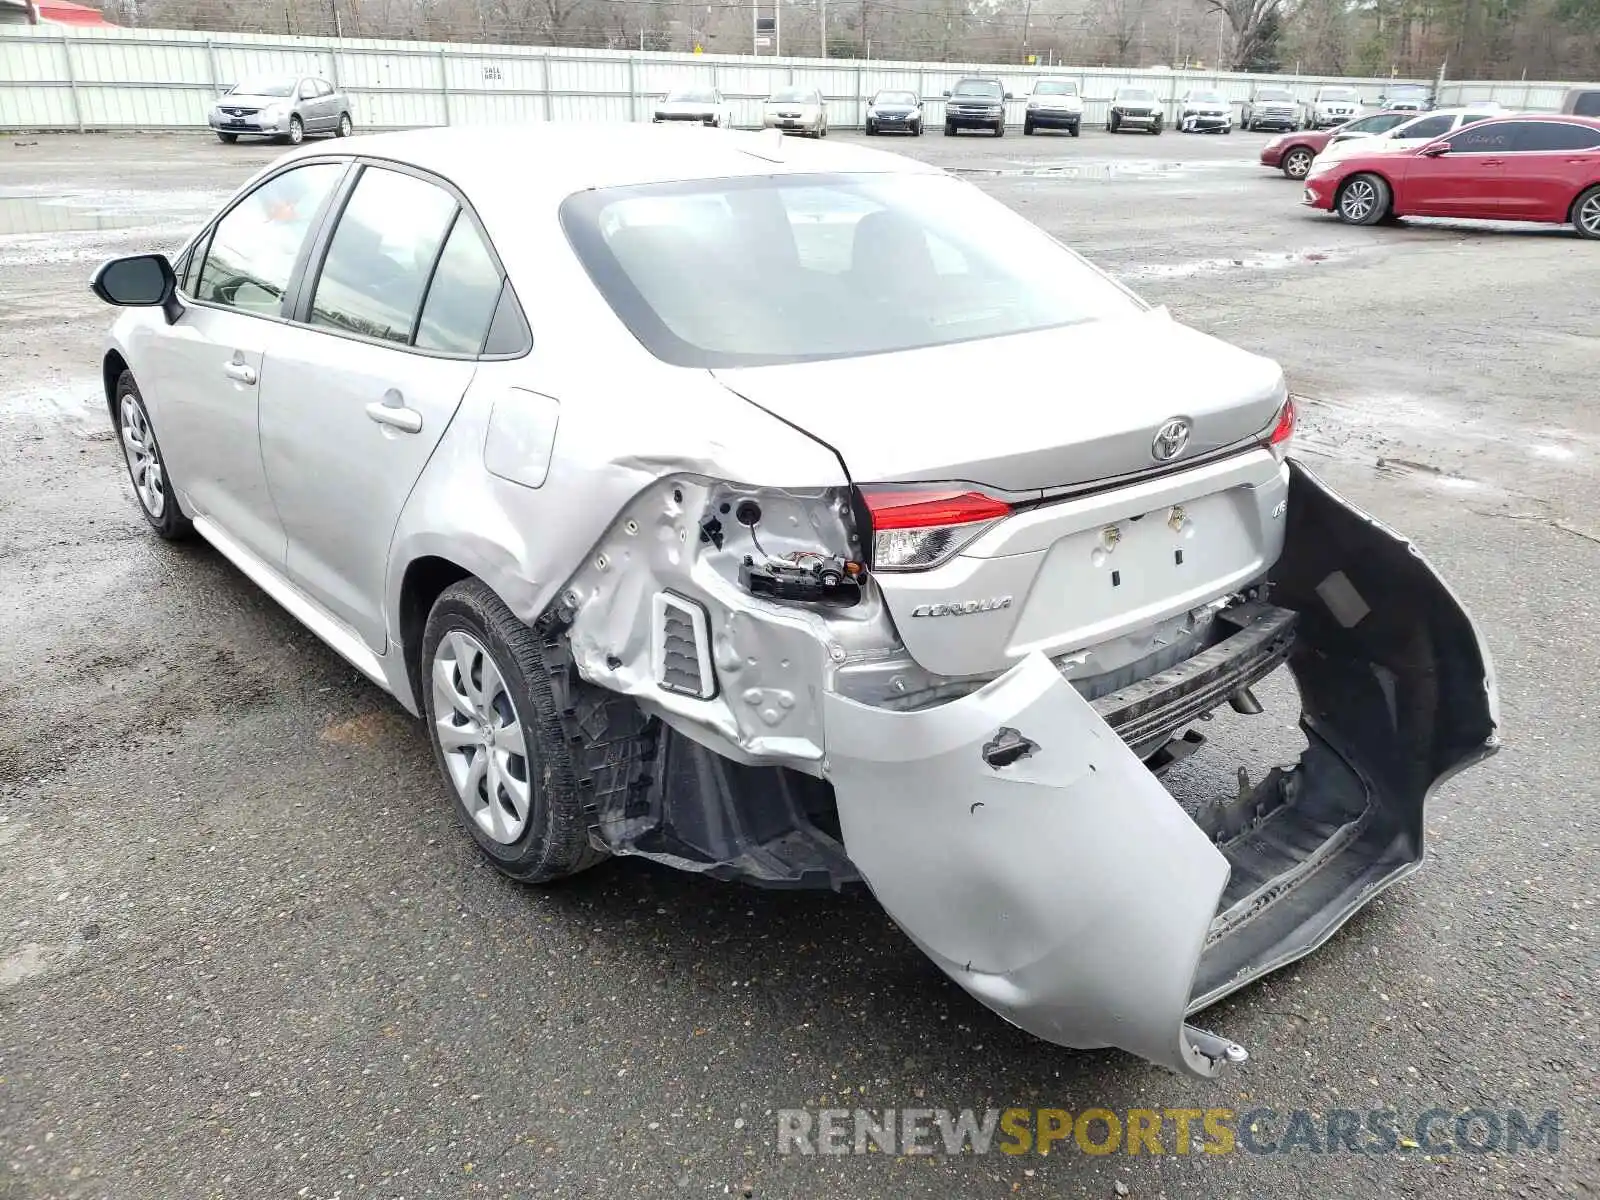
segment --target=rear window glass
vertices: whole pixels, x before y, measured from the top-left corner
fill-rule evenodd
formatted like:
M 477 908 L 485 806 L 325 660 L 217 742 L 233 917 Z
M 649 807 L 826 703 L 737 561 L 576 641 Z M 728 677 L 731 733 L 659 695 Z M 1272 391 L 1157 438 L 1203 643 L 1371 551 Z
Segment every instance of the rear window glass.
M 596 285 L 631 331 L 656 356 L 675 365 L 706 367 L 756 366 L 882 353 L 1057 327 L 1140 311 L 1137 301 L 1043 232 L 967 183 L 934 174 L 783 175 L 592 190 L 569 197 L 560 212 L 567 235 Z

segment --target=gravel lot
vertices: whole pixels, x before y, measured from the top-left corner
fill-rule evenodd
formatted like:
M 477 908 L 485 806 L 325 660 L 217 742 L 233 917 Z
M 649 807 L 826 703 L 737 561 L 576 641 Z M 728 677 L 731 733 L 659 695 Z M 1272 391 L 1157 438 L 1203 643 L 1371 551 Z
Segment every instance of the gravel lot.
M 1599 712 L 1594 578 L 1600 570 L 1599 250 L 1562 230 L 1427 222 L 1352 230 L 1298 206 L 1299 187 L 1254 163 L 1263 135 L 1004 138 L 931 136 L 893 146 L 960 171 L 1188 322 L 1283 361 L 1306 404 L 1299 453 L 1346 495 L 1415 538 L 1483 623 L 1500 673 L 1505 749 L 1443 790 L 1430 811 L 1430 862 L 1308 960 L 1222 1003 L 1199 1022 L 1250 1048 L 1252 1060 L 1209 1087 L 1114 1053 L 1071 1053 L 1016 1033 L 944 980 L 865 896 L 769 894 L 615 862 L 550 892 L 516 887 L 482 865 L 453 823 L 421 729 L 207 548 L 160 545 L 140 520 L 99 396 L 97 347 L 110 315 L 86 291 L 100 258 L 174 243 L 276 148 L 220 145 L 206 135 L 6 137 L 0 148 L 0 852 L 0 1195 L 26 1197 L 599 1195 L 1116 1196 L 1592 1195 L 1600 1191 L 1596 1049 Z M 1561 1110 L 1561 1147 L 1516 1154 L 1277 1154 L 914 1158 L 778 1156 L 775 1110 L 801 1106 L 1298 1108 Z M 1072 365 L 1037 388 L 1071 395 Z

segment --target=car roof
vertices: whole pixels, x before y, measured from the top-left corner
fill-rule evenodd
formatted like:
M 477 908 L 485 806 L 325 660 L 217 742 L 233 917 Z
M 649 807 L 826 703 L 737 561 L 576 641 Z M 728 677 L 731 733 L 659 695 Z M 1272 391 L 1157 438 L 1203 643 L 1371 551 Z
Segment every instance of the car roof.
M 506 187 L 559 196 L 589 189 L 699 179 L 809 173 L 941 173 L 939 169 L 895 153 L 834 142 L 800 142 L 775 131 L 743 132 L 647 124 L 532 123 L 512 126 L 452 126 L 365 135 L 333 144 L 307 145 L 286 158 L 367 156 L 410 165 L 445 178 L 471 196 Z

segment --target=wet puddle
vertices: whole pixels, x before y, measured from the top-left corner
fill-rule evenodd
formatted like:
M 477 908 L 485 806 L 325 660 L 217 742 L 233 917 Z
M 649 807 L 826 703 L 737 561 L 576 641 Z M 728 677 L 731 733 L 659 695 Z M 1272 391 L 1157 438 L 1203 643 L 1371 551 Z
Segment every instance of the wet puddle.
M 1035 178 L 1098 181 L 1158 179 L 1176 178 L 1205 171 L 1256 165 L 1248 162 L 1193 162 L 1121 159 L 1105 160 L 1075 159 L 1067 163 L 1029 164 L 992 168 L 956 166 L 946 168 L 953 174 L 975 177 Z
M 1340 262 L 1353 258 L 1356 252 L 1350 249 L 1328 248 L 1310 248 L 1289 252 L 1277 252 L 1237 257 L 1222 257 L 1181 262 L 1135 265 L 1116 272 L 1120 277 L 1131 279 L 1169 279 L 1224 274 L 1236 271 L 1270 271 Z

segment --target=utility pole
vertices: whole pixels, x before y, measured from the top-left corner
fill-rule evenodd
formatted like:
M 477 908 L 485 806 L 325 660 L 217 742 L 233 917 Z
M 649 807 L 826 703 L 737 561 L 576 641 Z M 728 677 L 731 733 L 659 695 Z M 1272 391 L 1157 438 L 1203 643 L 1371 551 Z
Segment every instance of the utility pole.
M 820 11 L 819 26 L 820 57 L 828 58 L 827 29 L 827 0 L 819 0 L 819 7 Z
M 341 18 L 338 6 L 338 0 L 330 0 L 330 6 L 335 37 L 342 39 L 343 35 Z
M 1020 56 L 1023 62 L 1027 61 L 1027 48 L 1029 28 L 1031 17 L 1032 0 L 1027 0 L 1025 10 L 1021 41 L 1021 51 Z
M 861 0 L 860 33 L 862 44 L 862 53 L 865 57 L 870 58 L 870 42 L 868 36 L 868 0 Z

